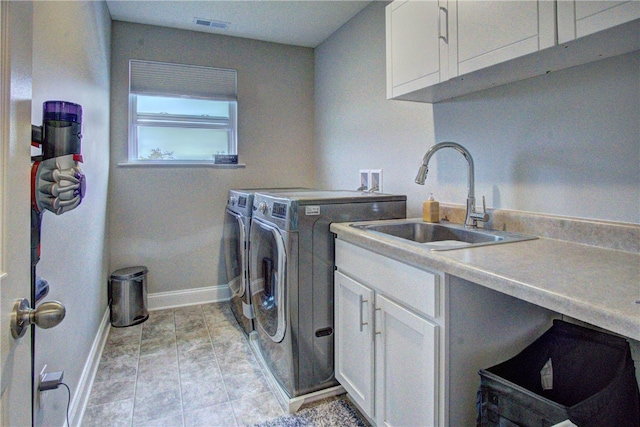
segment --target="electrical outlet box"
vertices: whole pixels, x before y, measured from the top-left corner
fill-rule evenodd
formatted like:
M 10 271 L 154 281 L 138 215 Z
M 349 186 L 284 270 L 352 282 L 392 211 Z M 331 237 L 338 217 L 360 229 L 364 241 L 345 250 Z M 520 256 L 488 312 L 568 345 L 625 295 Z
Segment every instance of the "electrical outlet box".
M 359 170 L 360 184 L 358 188 L 359 191 L 372 192 L 382 192 L 382 169 L 374 169 L 372 170 Z
M 359 191 L 368 191 L 369 187 L 369 171 L 367 170 L 360 170 L 359 172 L 359 176 L 360 184 L 358 188 Z
M 382 192 L 382 171 L 381 169 L 377 169 L 375 170 L 370 170 L 369 173 L 370 178 L 369 180 L 370 186 L 369 191 L 374 192 Z
M 38 407 L 41 408 L 44 406 L 46 393 L 41 392 L 38 388 L 37 397 Z M 42 369 L 39 376 L 40 380 L 41 381 L 43 380 L 42 379 L 45 374 L 47 367 L 46 363 Z

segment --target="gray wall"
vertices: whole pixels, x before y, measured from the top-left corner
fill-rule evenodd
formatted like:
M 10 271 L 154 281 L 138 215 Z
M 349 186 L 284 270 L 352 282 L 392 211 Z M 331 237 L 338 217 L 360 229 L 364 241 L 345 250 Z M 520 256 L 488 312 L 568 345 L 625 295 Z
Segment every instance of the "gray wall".
M 425 151 L 434 143 L 434 129 L 432 105 L 416 103 L 387 101 L 385 85 L 385 35 L 384 2 L 373 2 L 315 50 L 315 163 L 319 187 L 355 189 L 359 186 L 359 169 L 383 169 L 383 192 L 407 194 L 409 213 L 415 216 L 421 214 L 421 203 L 425 198 L 426 190 L 418 185 L 412 184 Z
M 233 188 L 312 186 L 315 180 L 313 158 L 313 50 L 309 49 L 217 35 L 114 21 L 112 27 L 111 164 L 110 185 L 111 269 L 134 265 L 146 265 L 149 269 L 148 284 L 150 293 L 185 290 L 225 284 L 221 247 L 224 212 L 228 189 Z M 127 160 L 128 62 L 132 58 L 169 62 L 238 69 L 238 103 L 239 119 L 238 140 L 239 162 L 246 164 L 246 168 L 228 169 L 205 167 L 122 167 L 117 164 Z
M 84 163 L 80 165 L 87 178 L 86 196 L 79 208 L 59 216 L 49 212 L 44 213 L 42 226 L 41 259 L 37 266 L 37 273 L 49 281 L 51 291 L 45 300 L 58 300 L 66 306 L 67 313 L 63 323 L 52 329 L 36 329 L 36 374 L 46 363 L 48 371 L 64 370 L 64 381 L 75 395 L 79 390 L 79 383 L 107 305 L 106 279 L 108 274 L 107 196 L 109 161 L 109 122 L 110 16 L 104 2 L 33 2 L 33 85 L 32 124 L 42 124 L 42 102 L 49 100 L 66 100 L 83 106 L 82 141 Z M 36 425 L 64 425 L 67 396 L 64 391 L 48 392 L 46 400 L 39 408 L 36 404 Z
M 385 45 L 384 2 L 374 2 L 316 49 L 316 171 L 320 184 L 331 187 L 355 187 L 359 168 L 383 168 L 384 191 L 408 194 L 409 216 L 420 216 L 422 202 L 431 191 L 440 202 L 464 204 L 466 196 L 466 161 L 454 150 L 442 150 L 433 158 L 425 187 L 412 183 L 424 153 L 434 142 L 453 140 L 467 147 L 474 157 L 476 173 L 476 198 L 485 195 L 488 207 L 597 219 L 640 223 L 640 89 L 638 52 L 613 58 L 493 89 L 448 102 L 431 105 L 385 100 Z
M 640 78 L 640 54 L 636 52 L 486 91 L 448 102 L 434 105 L 436 141 L 453 140 L 465 145 L 473 154 L 476 165 L 477 195 L 486 195 L 487 205 L 498 208 L 594 219 L 640 223 Z M 457 182 L 455 174 L 459 170 L 454 163 L 442 163 L 438 174 L 434 177 L 436 184 L 449 190 Z

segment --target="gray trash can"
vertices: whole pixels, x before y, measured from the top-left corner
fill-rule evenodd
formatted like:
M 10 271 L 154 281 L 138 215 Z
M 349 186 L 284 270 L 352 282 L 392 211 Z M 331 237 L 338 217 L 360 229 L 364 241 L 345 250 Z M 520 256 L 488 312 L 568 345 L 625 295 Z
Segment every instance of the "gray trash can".
M 137 266 L 135 267 L 129 267 L 117 270 L 111 274 L 108 287 L 111 325 L 115 327 L 123 327 L 130 326 L 141 323 L 148 319 L 147 300 L 147 278 L 148 269 L 144 266 Z

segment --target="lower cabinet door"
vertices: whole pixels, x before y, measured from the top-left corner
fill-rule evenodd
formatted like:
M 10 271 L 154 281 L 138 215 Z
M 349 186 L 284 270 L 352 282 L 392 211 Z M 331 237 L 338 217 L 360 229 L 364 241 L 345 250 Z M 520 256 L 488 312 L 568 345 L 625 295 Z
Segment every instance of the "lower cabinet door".
M 377 426 L 438 426 L 437 376 L 438 366 L 438 326 L 402 307 L 382 296 L 376 294 L 376 368 L 375 401 L 376 413 L 375 418 Z
M 335 363 L 336 377 L 359 407 L 368 416 L 373 419 L 374 415 L 374 355 L 373 332 L 373 314 L 374 292 L 339 272 L 335 272 L 335 338 Z

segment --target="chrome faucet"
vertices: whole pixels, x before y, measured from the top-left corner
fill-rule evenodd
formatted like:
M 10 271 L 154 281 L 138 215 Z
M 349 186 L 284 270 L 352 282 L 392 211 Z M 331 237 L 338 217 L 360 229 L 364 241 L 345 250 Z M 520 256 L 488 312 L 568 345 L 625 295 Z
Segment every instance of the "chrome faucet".
M 443 148 L 453 148 L 462 154 L 468 162 L 468 190 L 465 227 L 476 228 L 478 220 L 485 222 L 489 220 L 489 216 L 486 212 L 485 200 L 483 195 L 483 212 L 475 212 L 476 206 L 474 192 L 474 165 L 472 157 L 468 150 L 459 144 L 454 142 L 442 142 L 431 147 L 424 156 L 422 164 L 415 180 L 416 184 L 424 185 L 428 171 L 428 163 L 435 152 Z

